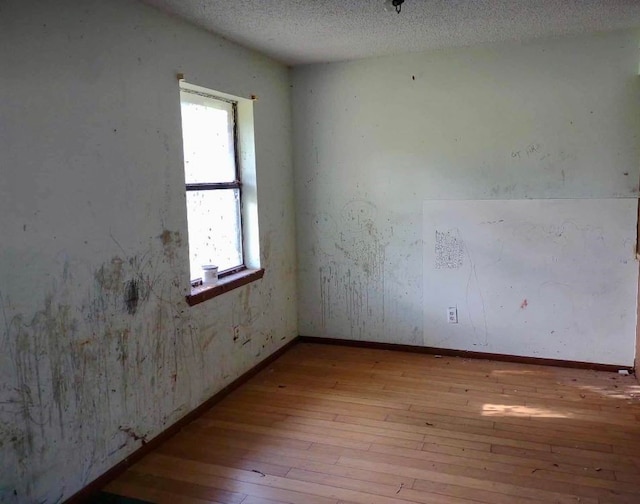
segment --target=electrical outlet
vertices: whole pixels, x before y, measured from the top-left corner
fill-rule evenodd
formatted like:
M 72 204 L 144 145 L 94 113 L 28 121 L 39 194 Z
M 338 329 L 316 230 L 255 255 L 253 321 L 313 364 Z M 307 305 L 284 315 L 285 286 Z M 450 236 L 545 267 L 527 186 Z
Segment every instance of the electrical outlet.
M 447 311 L 447 315 L 448 323 L 453 324 L 457 324 L 458 320 L 457 307 L 453 306 L 455 307 L 449 307 Z

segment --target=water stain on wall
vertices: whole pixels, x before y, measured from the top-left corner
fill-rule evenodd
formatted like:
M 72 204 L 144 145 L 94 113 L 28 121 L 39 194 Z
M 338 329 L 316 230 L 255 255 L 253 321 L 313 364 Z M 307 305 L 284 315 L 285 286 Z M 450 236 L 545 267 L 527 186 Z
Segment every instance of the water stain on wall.
M 350 336 L 363 338 L 366 334 L 368 325 L 383 325 L 385 317 L 385 274 L 386 248 L 390 242 L 392 231 L 391 227 L 381 229 L 377 208 L 373 203 L 363 200 L 352 200 L 343 207 L 338 216 L 321 216 L 323 231 L 334 230 L 329 236 L 322 237 L 323 262 L 319 268 L 320 282 L 321 327 L 324 332 L 331 326 L 331 321 L 336 317 L 350 324 Z M 340 231 L 334 226 L 336 222 L 344 223 Z M 317 225 L 321 223 L 317 218 Z
M 159 238 L 162 244 L 166 257 L 171 261 L 175 259 L 177 249 L 182 246 L 182 241 L 181 236 L 179 231 L 171 231 L 166 229 L 160 234 Z
M 123 261 L 120 257 L 116 256 L 108 263 L 100 266 L 95 273 L 94 277 L 100 289 L 107 291 L 112 291 L 117 290 L 121 287 L 122 279 Z

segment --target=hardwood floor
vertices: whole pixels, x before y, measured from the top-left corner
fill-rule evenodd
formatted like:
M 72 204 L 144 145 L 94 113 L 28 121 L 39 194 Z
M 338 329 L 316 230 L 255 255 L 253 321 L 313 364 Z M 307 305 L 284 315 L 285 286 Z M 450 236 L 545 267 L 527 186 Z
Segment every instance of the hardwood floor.
M 587 504 L 640 504 L 640 386 L 634 377 L 602 372 L 557 368 L 305 343 L 297 346 L 107 486 L 105 491 L 158 503 L 292 504 L 335 504 L 478 503 L 499 504 L 576 503 Z

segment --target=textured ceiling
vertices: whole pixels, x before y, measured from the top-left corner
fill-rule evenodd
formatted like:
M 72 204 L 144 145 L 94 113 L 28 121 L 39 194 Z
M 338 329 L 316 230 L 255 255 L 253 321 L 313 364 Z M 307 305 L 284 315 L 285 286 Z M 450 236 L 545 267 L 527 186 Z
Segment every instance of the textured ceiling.
M 238 43 L 257 50 L 290 65 L 351 59 L 363 57 L 512 40 L 525 40 L 548 36 L 610 30 L 640 26 L 640 0 L 406 0 L 400 14 L 385 11 L 383 0 L 142 0 L 148 4 L 178 16 Z

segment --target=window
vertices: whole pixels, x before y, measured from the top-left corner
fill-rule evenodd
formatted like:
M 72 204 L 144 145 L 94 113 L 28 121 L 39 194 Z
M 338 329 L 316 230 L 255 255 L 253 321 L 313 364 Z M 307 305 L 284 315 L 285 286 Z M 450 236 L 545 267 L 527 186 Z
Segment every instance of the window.
M 182 123 L 190 261 L 190 276 L 192 281 L 200 279 L 203 265 L 217 265 L 221 274 L 244 267 L 242 244 L 241 187 L 238 167 L 236 137 L 237 103 L 194 91 L 182 89 L 181 94 Z
M 257 251 L 257 223 L 254 158 L 253 153 L 253 121 L 251 101 L 220 94 L 181 82 L 180 91 L 188 229 L 190 279 L 193 291 L 202 284 L 203 266 L 216 265 L 222 282 L 226 278 L 259 266 L 259 255 Z M 242 111 L 244 111 L 246 131 L 242 127 Z M 249 184 L 242 183 L 246 175 Z M 241 164 L 239 153 L 243 153 Z

